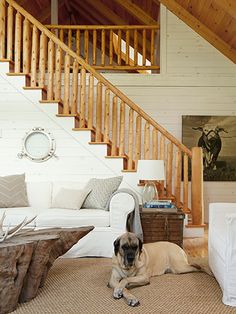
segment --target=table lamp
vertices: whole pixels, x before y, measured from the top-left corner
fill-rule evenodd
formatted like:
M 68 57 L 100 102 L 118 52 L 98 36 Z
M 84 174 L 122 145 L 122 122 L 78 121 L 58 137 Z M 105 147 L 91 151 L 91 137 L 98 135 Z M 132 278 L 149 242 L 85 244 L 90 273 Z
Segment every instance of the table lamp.
M 147 202 L 149 202 L 155 199 L 157 200 L 158 198 L 158 193 L 155 182 L 152 181 L 156 181 L 163 180 L 165 179 L 164 166 L 164 161 L 162 160 L 138 160 L 138 164 L 137 171 L 139 180 L 146 180 L 145 185 L 143 190 L 142 199 L 143 205 Z

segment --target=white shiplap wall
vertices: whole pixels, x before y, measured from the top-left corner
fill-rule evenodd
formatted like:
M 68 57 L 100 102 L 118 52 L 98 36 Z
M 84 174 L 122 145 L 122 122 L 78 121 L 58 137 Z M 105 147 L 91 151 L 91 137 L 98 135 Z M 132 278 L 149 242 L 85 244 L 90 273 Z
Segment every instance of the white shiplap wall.
M 27 180 L 40 181 L 72 181 L 87 182 L 90 177 L 109 177 L 117 174 L 87 149 L 85 145 L 79 143 L 71 135 L 69 131 L 64 130 L 60 123 L 59 118 L 58 123 L 45 114 L 40 105 L 36 105 L 35 101 L 27 97 L 7 81 L 8 78 L 3 74 L 0 73 L 0 176 L 25 172 Z M 58 158 L 52 158 L 46 162 L 40 163 L 33 162 L 25 158 L 19 159 L 16 155 L 21 151 L 22 145 L 22 140 L 27 130 L 39 126 L 50 130 L 56 141 L 56 154 Z M 51 106 L 55 106 L 53 103 Z
M 175 16 L 162 7 L 161 16 L 161 75 L 143 76 L 136 74 L 107 74 L 106 77 L 110 80 L 163 126 L 180 140 L 182 131 L 182 115 L 236 115 L 236 66 Z M 205 221 L 208 222 L 208 206 L 209 202 L 236 202 L 236 182 L 204 182 L 204 188 L 205 210 Z

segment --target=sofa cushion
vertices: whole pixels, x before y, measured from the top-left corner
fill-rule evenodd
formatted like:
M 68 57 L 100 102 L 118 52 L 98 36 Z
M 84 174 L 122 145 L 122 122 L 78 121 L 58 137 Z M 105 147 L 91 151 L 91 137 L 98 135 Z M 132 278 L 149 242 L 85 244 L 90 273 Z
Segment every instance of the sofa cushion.
M 46 182 L 43 181 L 39 182 L 26 182 L 29 205 L 37 210 L 37 213 L 40 209 L 43 210 L 51 206 L 52 190 L 52 183 L 50 182 Z
M 62 187 L 58 192 L 55 197 L 52 201 L 52 208 L 56 208 L 73 209 L 80 209 L 85 199 L 91 190 L 87 189 L 86 188 L 81 190 L 64 188 Z
M 1 218 L 3 214 L 5 211 L 6 216 L 4 220 L 4 225 L 5 227 L 9 225 L 11 226 L 9 227 L 15 226 L 19 224 L 27 217 L 27 220 L 29 220 L 35 216 L 37 215 L 37 213 L 34 208 L 30 207 L 19 207 L 17 208 L 0 208 L 0 216 Z M 36 222 L 32 221 L 28 226 L 34 226 Z
M 22 207 L 26 207 L 29 206 L 28 202 L 26 186 L 25 181 L 25 174 L 20 174 L 22 175 L 13 175 L 2 177 L 0 177 L 0 208 Z
M 90 209 L 85 209 L 75 210 L 56 208 L 51 208 L 41 213 L 37 216 L 36 221 L 37 227 L 42 228 L 49 227 L 47 228 L 54 227 L 63 227 L 67 228 L 72 227 L 93 226 L 98 227 L 108 227 L 110 224 L 110 217 L 109 212 L 100 210 Z
M 91 190 L 84 202 L 82 206 L 82 208 L 92 208 L 99 209 L 97 208 L 108 210 L 108 202 L 110 198 L 111 195 L 117 190 L 121 183 L 123 177 L 121 176 L 117 176 L 119 177 L 115 177 L 103 179 L 98 179 L 94 178 L 90 179 L 86 187 Z

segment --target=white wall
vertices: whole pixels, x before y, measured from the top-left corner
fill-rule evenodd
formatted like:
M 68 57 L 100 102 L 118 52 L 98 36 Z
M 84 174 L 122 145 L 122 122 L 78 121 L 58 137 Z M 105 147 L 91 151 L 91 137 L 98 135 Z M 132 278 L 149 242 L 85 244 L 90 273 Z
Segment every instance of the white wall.
M 86 146 L 77 142 L 71 135 L 68 128 L 68 132 L 63 129 L 60 123 L 61 121 L 58 117 L 58 123 L 44 113 L 42 104 L 37 106 L 32 97 L 31 100 L 22 93 L 19 93 L 16 88 L 7 81 L 8 78 L 0 72 L 0 176 L 18 173 L 26 173 L 27 180 L 44 181 L 44 180 L 67 181 L 71 180 L 85 182 L 91 177 L 107 177 L 117 175 L 114 171 L 88 150 Z M 35 163 L 25 158 L 19 159 L 16 155 L 21 151 L 22 145 L 22 139 L 27 131 L 34 127 L 42 127 L 50 130 L 56 141 L 56 154 L 58 158 L 54 158 L 42 163 Z M 50 105 L 54 107 L 56 105 L 51 103 Z
M 236 115 L 236 66 L 175 16 L 162 7 L 161 18 L 161 75 L 143 76 L 136 74 L 107 74 L 106 77 L 110 80 L 163 126 L 180 140 L 182 136 L 182 115 Z M 236 182 L 204 182 L 205 211 L 205 220 L 208 221 L 208 202 L 236 202 Z

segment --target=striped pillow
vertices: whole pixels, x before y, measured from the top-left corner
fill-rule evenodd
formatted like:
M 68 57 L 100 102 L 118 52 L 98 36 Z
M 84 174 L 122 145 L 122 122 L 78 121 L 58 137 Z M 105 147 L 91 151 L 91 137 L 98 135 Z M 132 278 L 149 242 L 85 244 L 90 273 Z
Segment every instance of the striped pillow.
M 0 208 L 22 207 L 26 207 L 29 206 L 25 181 L 25 174 L 20 174 L 22 175 L 13 175 L 2 177 L 0 177 Z

